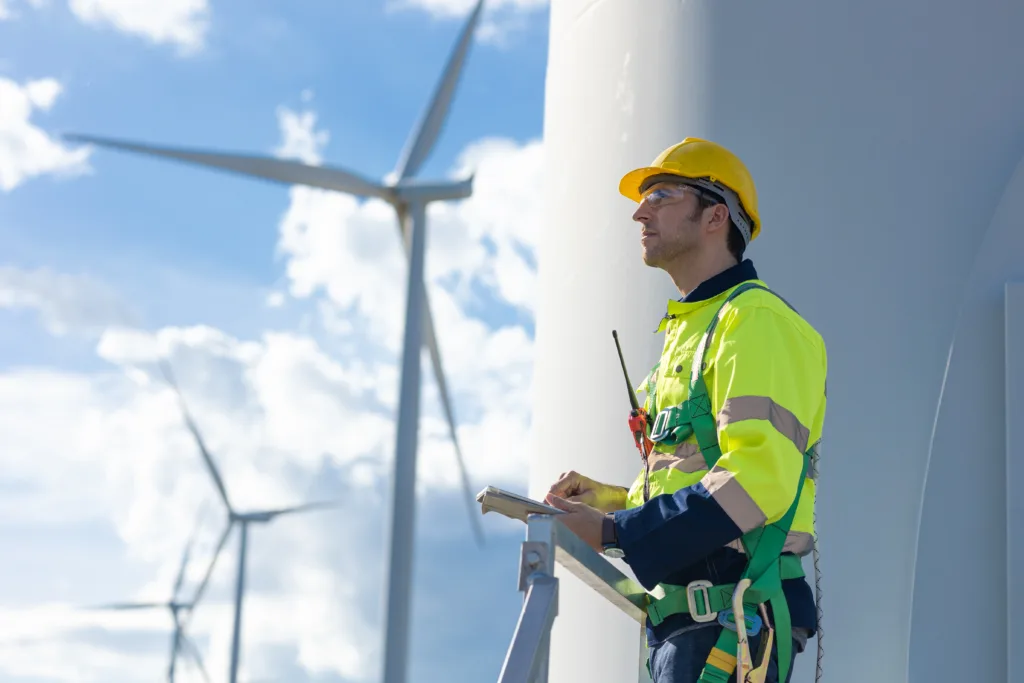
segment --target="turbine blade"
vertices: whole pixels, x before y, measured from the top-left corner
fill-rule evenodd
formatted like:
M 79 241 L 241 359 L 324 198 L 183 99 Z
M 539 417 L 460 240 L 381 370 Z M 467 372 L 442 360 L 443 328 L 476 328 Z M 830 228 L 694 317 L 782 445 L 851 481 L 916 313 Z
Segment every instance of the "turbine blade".
M 446 120 L 472 40 L 485 0 L 478 0 L 464 27 L 436 89 L 431 102 L 412 137 L 404 150 L 396 172 L 401 180 L 415 175 L 429 156 L 438 138 Z
M 197 588 L 189 606 L 188 616 L 183 622 L 182 628 L 184 629 L 191 617 L 195 607 L 200 600 L 212 575 L 215 565 L 220 554 L 234 525 L 234 521 L 230 519 L 217 545 L 210 563 L 202 581 Z
M 170 159 L 285 184 L 301 185 L 342 192 L 362 197 L 379 197 L 385 199 L 390 198 L 390 190 L 379 184 L 349 170 L 327 166 L 315 166 L 288 160 L 262 156 L 200 151 L 180 148 L 172 148 L 82 134 L 64 134 L 67 140 Z
M 199 669 L 204 679 L 208 683 L 210 683 L 210 678 L 205 668 L 201 655 L 197 646 L 191 638 L 185 634 L 182 634 L 182 639 L 185 645 L 184 650 L 188 654 Z
M 456 423 L 443 369 L 428 299 L 424 292 L 424 340 L 428 347 L 437 385 L 455 452 L 470 520 L 478 545 L 482 546 L 485 542 L 473 488 L 470 483 L 467 470 L 457 435 Z
M 189 538 L 184 550 L 179 570 L 174 587 L 172 600 L 177 600 L 182 586 L 191 551 L 200 527 L 203 516 L 201 512 L 192 533 Z
M 172 636 L 172 645 L 170 658 L 168 666 L 168 683 L 174 683 L 175 666 L 180 648 L 181 638 L 181 625 L 175 614 L 175 629 Z
M 342 501 L 319 501 L 285 508 L 265 511 L 261 514 L 266 516 L 268 520 L 283 515 L 304 512 L 319 509 L 324 509 L 338 507 L 342 504 Z
M 190 415 L 183 396 L 176 382 L 170 365 L 165 359 L 161 358 L 160 365 L 166 380 L 177 395 L 185 423 L 195 440 L 209 472 L 224 503 L 230 513 L 232 509 L 224 483 L 211 455 L 207 449 L 199 431 Z
M 161 608 L 168 608 L 168 603 L 108 603 L 84 608 L 92 610 L 109 610 L 118 611 L 139 610 Z

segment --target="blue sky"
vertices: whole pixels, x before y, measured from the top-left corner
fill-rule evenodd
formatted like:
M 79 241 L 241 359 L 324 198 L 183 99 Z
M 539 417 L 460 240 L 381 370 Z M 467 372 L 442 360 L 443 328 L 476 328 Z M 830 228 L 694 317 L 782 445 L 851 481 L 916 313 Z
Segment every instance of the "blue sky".
M 158 680 L 165 676 L 170 629 L 166 612 L 114 614 L 83 610 L 86 605 L 111 601 L 166 599 L 197 515 L 205 510 L 184 592 L 200 579 L 223 525 L 223 511 L 153 358 L 167 354 L 237 506 L 284 506 L 313 497 L 343 497 L 341 510 L 290 517 L 250 532 L 242 669 L 248 681 L 364 681 L 379 676 L 387 514 L 405 267 L 390 208 L 308 188 L 292 188 L 64 142 L 61 133 L 82 132 L 165 144 L 286 156 L 347 167 L 378 178 L 390 172 L 444 65 L 470 4 L 467 0 L 382 0 L 273 3 L 262 0 L 169 0 L 141 10 L 118 0 L 0 0 L 0 430 L 5 446 L 0 478 L 0 544 L 14 560 L 0 566 L 0 680 L 21 682 Z M 539 202 L 547 11 L 544 0 L 492 0 L 469 58 L 448 124 L 421 177 L 476 176 L 475 194 L 463 203 L 432 206 L 427 265 L 431 302 L 473 482 L 525 489 Z M 480 681 L 496 677 L 519 610 L 516 575 L 520 526 L 487 516 L 488 547 L 474 548 L 429 365 L 424 362 L 412 681 Z M 226 676 L 237 536 L 232 535 L 190 628 L 214 681 Z M 203 680 L 183 664 L 177 680 Z

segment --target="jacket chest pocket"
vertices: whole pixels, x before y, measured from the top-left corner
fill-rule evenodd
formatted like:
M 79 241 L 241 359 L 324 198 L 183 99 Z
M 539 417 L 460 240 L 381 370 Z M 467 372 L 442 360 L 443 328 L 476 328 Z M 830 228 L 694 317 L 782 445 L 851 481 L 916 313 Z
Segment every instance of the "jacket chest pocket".
M 696 335 L 686 335 L 677 341 L 673 339 L 668 345 L 661 364 L 663 371 L 659 379 L 657 390 L 658 397 L 656 414 L 652 416 L 653 423 L 651 435 L 652 440 L 670 446 L 677 446 L 693 434 L 687 402 L 689 395 L 690 374 L 695 353 L 699 345 L 700 337 Z

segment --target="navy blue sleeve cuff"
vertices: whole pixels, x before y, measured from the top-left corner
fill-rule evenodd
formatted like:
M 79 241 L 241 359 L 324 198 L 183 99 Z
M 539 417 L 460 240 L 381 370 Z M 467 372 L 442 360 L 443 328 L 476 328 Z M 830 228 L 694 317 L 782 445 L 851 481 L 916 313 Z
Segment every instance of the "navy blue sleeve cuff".
M 614 516 L 619 546 L 625 554 L 624 560 L 629 564 L 637 579 L 645 589 L 650 590 L 673 574 L 686 568 L 742 535 L 741 531 L 702 484 L 698 483 L 673 493 L 657 496 L 637 508 L 615 511 Z

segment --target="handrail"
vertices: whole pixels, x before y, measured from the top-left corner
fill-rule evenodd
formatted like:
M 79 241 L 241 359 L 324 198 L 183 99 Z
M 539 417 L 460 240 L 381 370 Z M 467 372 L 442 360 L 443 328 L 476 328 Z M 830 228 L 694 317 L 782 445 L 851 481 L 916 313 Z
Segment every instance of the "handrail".
M 558 611 L 558 579 L 554 574 L 554 563 L 558 563 L 623 612 L 643 626 L 646 618 L 645 604 L 648 593 L 636 582 L 628 577 L 585 543 L 559 520 L 557 515 L 531 513 L 526 519 L 527 533 L 521 549 L 519 577 L 519 589 L 525 596 L 519 620 L 499 676 L 498 683 L 547 683 L 548 657 L 551 627 Z
M 645 622 L 646 616 L 645 604 L 648 593 L 636 582 L 624 574 L 602 556 L 592 549 L 556 518 L 550 518 L 556 549 L 556 561 L 591 588 L 641 625 Z M 534 524 L 540 523 L 531 519 Z

